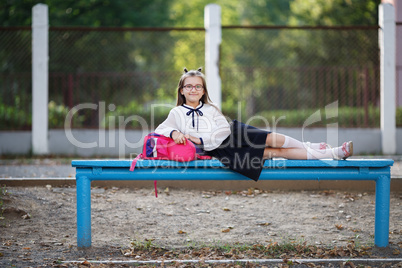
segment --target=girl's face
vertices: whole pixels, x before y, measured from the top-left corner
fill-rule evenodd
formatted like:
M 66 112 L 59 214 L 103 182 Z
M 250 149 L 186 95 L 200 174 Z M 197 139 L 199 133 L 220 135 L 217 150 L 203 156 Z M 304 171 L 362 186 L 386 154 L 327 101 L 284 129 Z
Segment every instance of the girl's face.
M 195 107 L 198 106 L 200 100 L 204 94 L 204 87 L 202 79 L 199 77 L 187 77 L 184 81 L 183 85 L 184 85 L 182 89 L 180 91 L 182 95 L 184 95 L 186 101 L 185 104 L 191 106 Z

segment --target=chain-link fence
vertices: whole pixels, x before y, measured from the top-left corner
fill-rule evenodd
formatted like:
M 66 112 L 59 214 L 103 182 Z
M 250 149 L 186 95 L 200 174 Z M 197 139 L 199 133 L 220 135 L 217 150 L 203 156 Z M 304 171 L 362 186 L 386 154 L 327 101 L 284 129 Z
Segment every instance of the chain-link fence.
M 104 121 L 99 115 L 100 109 L 81 109 L 73 119 L 73 127 L 109 127 L 109 118 L 128 117 L 134 115 L 139 116 L 150 123 L 152 104 L 165 103 L 170 107 L 160 108 L 152 114 L 157 122 L 161 122 L 175 102 L 176 87 L 181 70 L 178 66 L 184 67 L 176 60 L 182 58 L 181 64 L 185 62 L 204 62 L 204 30 L 169 29 L 116 29 L 100 30 L 83 28 L 74 30 L 59 28 L 50 31 L 50 70 L 49 97 L 51 104 L 58 107 L 61 112 L 55 122 L 50 121 L 50 126 L 60 126 L 60 120 L 64 120 L 66 111 L 80 104 L 89 103 L 99 105 L 103 102 L 106 108 Z M 187 45 L 191 45 L 191 55 L 181 55 L 187 52 L 179 45 L 183 42 Z M 134 120 L 128 126 L 138 127 L 141 122 Z
M 252 119 L 254 125 L 265 125 L 264 120 L 277 120 L 282 117 L 277 126 L 301 126 L 306 119 L 320 109 L 324 111 L 327 106 L 336 103 L 337 116 L 324 116 L 326 120 L 315 122 L 317 126 L 337 121 L 341 127 L 379 127 L 379 55 L 377 27 L 340 27 L 312 28 L 262 27 L 223 27 L 220 63 L 222 82 L 222 109 L 230 118 L 245 121 Z M 71 28 L 51 27 L 49 33 L 49 127 L 62 129 L 67 114 L 74 106 L 73 128 L 117 127 L 120 119 L 138 115 L 149 123 L 157 124 L 166 118 L 168 111 L 175 105 L 176 87 L 183 67 L 196 68 L 204 64 L 205 31 L 201 28 L 193 29 L 180 28 L 138 29 L 116 28 L 103 29 L 95 28 Z M 29 129 L 31 124 L 31 32 L 29 28 L 0 28 L 0 61 L 1 65 L 0 82 L 1 91 L 0 104 L 0 129 Z M 133 119 L 127 127 L 139 127 L 142 122 Z M 104 113 L 100 113 L 100 106 L 105 107 Z M 89 107 L 82 104 L 94 104 Z
M 337 120 L 341 126 L 350 127 L 379 127 L 379 62 L 378 27 L 264 27 L 254 28 L 228 27 L 223 29 L 222 56 L 221 64 L 223 81 L 223 100 L 231 99 L 223 109 L 235 116 L 241 110 L 242 120 L 247 120 L 252 117 L 260 117 L 255 124 L 263 119 L 272 121 L 272 116 L 277 120 L 283 116 L 278 126 L 302 126 L 305 120 L 319 109 L 323 109 L 327 106 L 336 103 L 337 111 Z M 314 125 L 325 125 L 327 120 L 319 120 Z M 332 109 L 329 122 L 334 122 Z
M 31 129 L 32 89 L 31 64 L 31 31 L 29 27 L 19 28 L 1 28 L 0 31 L 0 129 Z

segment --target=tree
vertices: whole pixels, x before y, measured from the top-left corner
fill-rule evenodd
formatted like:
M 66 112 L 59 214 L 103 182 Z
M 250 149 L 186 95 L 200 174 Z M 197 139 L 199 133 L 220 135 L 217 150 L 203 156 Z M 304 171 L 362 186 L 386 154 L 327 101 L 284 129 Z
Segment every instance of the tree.
M 47 4 L 49 8 L 49 24 L 52 26 L 92 26 L 97 27 L 101 26 L 114 27 L 136 27 L 140 26 L 157 27 L 169 24 L 169 13 L 165 11 L 169 10 L 171 1 L 157 0 L 136 0 L 134 1 L 124 0 L 31 0 L 5 0 L 0 3 L 0 22 L 2 26 L 31 26 L 31 17 L 32 7 L 39 3 Z
M 291 15 L 289 19 L 289 25 L 293 25 L 332 26 L 338 25 L 342 26 L 353 25 L 378 25 L 378 6 L 381 2 L 381 0 L 293 0 L 290 5 Z

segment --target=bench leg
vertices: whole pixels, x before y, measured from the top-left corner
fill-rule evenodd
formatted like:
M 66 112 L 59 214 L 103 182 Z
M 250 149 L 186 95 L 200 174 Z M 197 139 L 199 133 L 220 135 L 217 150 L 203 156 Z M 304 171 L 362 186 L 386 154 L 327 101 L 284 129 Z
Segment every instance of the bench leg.
M 91 183 L 90 179 L 85 176 L 77 176 L 76 179 L 77 206 L 77 246 L 81 248 L 82 247 L 91 247 Z
M 376 193 L 375 202 L 375 245 L 379 247 L 387 247 L 389 242 L 389 225 L 390 203 L 390 176 L 380 176 L 376 181 L 376 186 L 375 195 Z

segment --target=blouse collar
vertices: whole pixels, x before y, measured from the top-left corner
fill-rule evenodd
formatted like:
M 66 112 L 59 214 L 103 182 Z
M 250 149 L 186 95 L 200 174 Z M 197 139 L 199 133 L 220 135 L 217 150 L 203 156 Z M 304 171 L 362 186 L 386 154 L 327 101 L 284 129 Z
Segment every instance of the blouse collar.
M 195 108 L 193 108 L 193 107 L 183 103 L 182 106 L 183 106 L 189 109 L 193 109 L 196 110 L 202 107 L 204 104 L 202 101 L 200 101 L 198 106 Z

